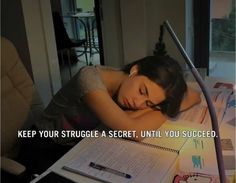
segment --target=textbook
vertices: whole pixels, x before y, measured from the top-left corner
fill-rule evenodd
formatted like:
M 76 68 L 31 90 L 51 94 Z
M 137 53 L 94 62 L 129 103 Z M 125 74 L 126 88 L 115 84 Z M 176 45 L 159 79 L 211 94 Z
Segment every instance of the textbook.
M 99 137 L 80 152 L 78 154 L 76 158 L 64 165 L 63 169 L 105 182 L 117 182 L 124 183 L 139 182 L 162 183 L 171 182 L 174 176 L 179 169 L 178 164 L 179 158 L 181 163 L 185 161 L 180 155 L 183 149 L 190 149 L 184 145 L 191 146 L 193 145 L 199 147 L 199 142 L 202 148 L 201 153 L 194 157 L 194 161 L 187 164 L 194 172 L 194 169 L 205 173 L 209 172 L 217 175 L 217 166 L 214 154 L 214 147 L 210 146 L 214 143 L 210 143 L 207 141 L 213 138 L 202 138 L 200 142 L 195 138 L 165 136 L 166 130 L 180 132 L 181 135 L 185 131 L 191 132 L 193 129 L 184 128 L 177 125 L 168 124 L 161 126 L 162 137 L 156 138 L 146 138 L 141 143 L 123 139 L 103 137 Z M 196 148 L 194 151 L 190 150 L 193 154 L 188 154 L 183 151 L 186 155 L 188 161 L 189 160 L 189 156 L 194 155 Z M 211 154 L 211 161 L 207 161 L 208 156 L 204 156 Z M 205 160 L 205 164 L 201 163 L 203 158 Z M 181 167 L 185 170 L 186 164 Z

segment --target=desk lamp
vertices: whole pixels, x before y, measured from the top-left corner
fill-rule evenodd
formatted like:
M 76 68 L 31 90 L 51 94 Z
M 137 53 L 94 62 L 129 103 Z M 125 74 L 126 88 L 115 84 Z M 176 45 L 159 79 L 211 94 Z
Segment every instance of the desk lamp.
M 163 25 L 161 27 L 161 38 L 163 35 L 163 27 L 165 27 L 171 36 L 174 42 L 181 53 L 185 60 L 185 61 L 190 69 L 191 72 L 198 83 L 203 92 L 204 96 L 205 96 L 209 111 L 211 119 L 212 127 L 213 130 L 215 131 L 216 135 L 214 138 L 214 141 L 216 152 L 217 161 L 218 165 L 218 169 L 221 183 L 226 183 L 226 180 L 225 171 L 222 153 L 219 130 L 217 117 L 209 92 L 201 76 L 200 75 L 184 49 L 177 37 L 168 21 L 164 21 Z

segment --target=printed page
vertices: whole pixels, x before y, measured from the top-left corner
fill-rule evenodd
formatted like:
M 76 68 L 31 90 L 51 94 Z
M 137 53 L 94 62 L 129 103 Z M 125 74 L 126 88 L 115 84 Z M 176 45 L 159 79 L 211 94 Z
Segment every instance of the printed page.
M 222 123 L 226 123 L 230 124 L 233 127 L 235 127 L 235 119 L 236 103 L 236 98 L 235 94 L 232 94 L 229 99 L 228 102 L 225 112 L 225 113 L 223 117 Z
M 161 183 L 161 179 L 164 177 L 168 170 L 175 161 L 177 157 L 177 153 L 170 152 L 148 147 L 137 143 L 128 141 L 111 138 L 98 138 L 95 142 L 91 144 L 85 149 L 82 152 L 78 153 L 78 157 L 67 164 L 66 164 L 64 168 L 71 171 L 101 180 L 108 182 L 118 182 L 122 183 L 131 182 L 139 182 L 141 183 L 146 182 Z M 117 175 L 108 171 L 98 170 L 88 165 L 92 162 L 126 174 L 131 176 L 131 178 L 127 178 L 123 176 Z
M 206 77 L 205 80 L 206 83 L 208 88 L 210 89 L 213 88 L 223 88 L 235 90 L 234 86 L 235 84 L 236 83 L 232 80 L 228 80 L 227 78 L 227 80 L 223 78 L 211 77 Z
M 180 171 L 187 172 L 191 172 L 208 174 L 213 175 L 218 175 L 218 172 L 215 148 L 213 138 L 190 138 L 186 143 L 184 147 L 182 148 L 180 153 L 179 158 Z
M 228 100 L 233 91 L 233 90 L 225 88 L 211 88 L 213 89 L 209 89 L 210 94 L 213 104 L 216 108 L 223 108 L 225 109 L 227 105 Z M 207 106 L 207 103 L 205 98 L 202 92 L 201 94 L 201 104 L 199 105 Z

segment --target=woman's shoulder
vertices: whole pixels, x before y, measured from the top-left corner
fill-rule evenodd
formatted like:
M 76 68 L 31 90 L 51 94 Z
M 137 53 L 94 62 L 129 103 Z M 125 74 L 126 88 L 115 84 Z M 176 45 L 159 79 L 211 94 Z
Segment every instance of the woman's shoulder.
M 97 65 L 95 67 L 100 70 L 104 70 L 115 71 L 120 71 L 121 69 L 120 68 L 116 68 L 111 66 Z
M 95 81 L 101 80 L 101 70 L 103 70 L 107 68 L 103 66 L 92 65 L 94 66 L 85 66 L 80 69 L 77 76 L 76 76 L 80 83 L 81 81 L 82 83 L 86 82 L 90 80 L 97 80 Z
M 93 66 L 88 66 L 82 67 L 78 73 L 77 79 L 78 77 L 79 81 L 79 82 L 83 83 L 91 80 L 94 81 L 98 82 L 98 80 L 102 82 L 103 82 L 104 78 L 103 79 L 104 73 L 112 73 L 112 71 L 120 71 L 120 69 L 108 66 L 96 65 Z
M 92 66 L 85 66 L 81 68 L 79 72 L 80 74 L 83 73 L 87 72 L 90 73 L 98 73 L 102 71 L 118 71 L 121 69 L 109 66 L 99 65 L 94 65 Z
M 107 91 L 107 89 L 104 83 L 103 82 L 101 75 L 101 70 L 106 69 L 106 67 L 102 66 L 86 66 L 82 68 L 81 68 L 76 77 L 77 82 L 80 89 L 80 91 L 81 97 L 87 93 L 96 90 L 103 90 Z
M 85 66 L 81 68 L 77 74 L 79 75 L 77 76 L 82 76 L 80 75 L 84 76 L 83 75 L 89 76 L 89 75 L 93 76 L 94 74 L 98 74 L 98 71 L 96 67 L 94 66 Z

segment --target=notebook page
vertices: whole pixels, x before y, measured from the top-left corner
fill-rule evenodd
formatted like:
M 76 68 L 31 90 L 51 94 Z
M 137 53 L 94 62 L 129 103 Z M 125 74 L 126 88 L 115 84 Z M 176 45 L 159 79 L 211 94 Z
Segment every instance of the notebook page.
M 177 157 L 176 153 L 161 150 L 144 146 L 137 143 L 111 138 L 98 138 L 95 142 L 89 145 L 89 146 L 79 153 L 77 158 L 65 165 L 66 168 L 78 173 L 101 180 L 108 182 L 118 182 L 122 183 L 131 182 L 139 182 L 141 183 L 146 182 L 161 183 L 161 180 L 168 171 L 170 167 L 175 161 Z M 89 166 L 90 162 L 94 162 L 101 165 L 114 169 L 132 176 L 130 179 L 104 171 L 95 169 Z
M 195 130 L 197 129 L 189 126 L 191 126 L 190 123 L 187 125 L 179 125 L 178 122 L 168 121 L 166 122 L 157 130 L 161 131 L 161 137 L 159 137 L 145 138 L 142 142 L 153 145 L 160 146 L 163 148 L 174 149 L 172 150 L 180 151 L 180 150 L 188 139 L 187 137 L 184 137 L 184 132 Z

